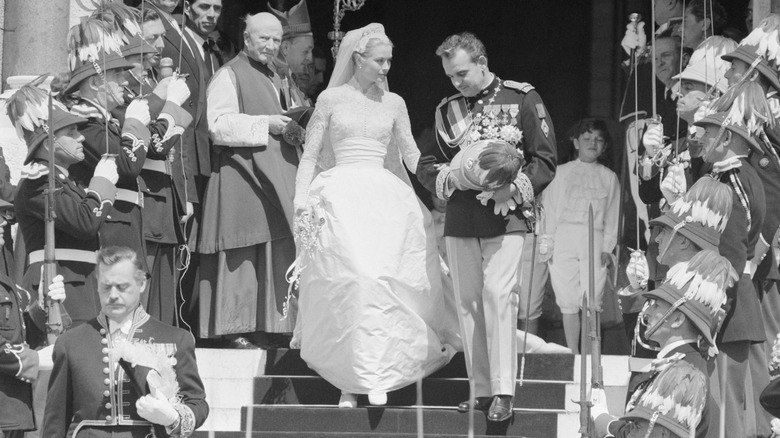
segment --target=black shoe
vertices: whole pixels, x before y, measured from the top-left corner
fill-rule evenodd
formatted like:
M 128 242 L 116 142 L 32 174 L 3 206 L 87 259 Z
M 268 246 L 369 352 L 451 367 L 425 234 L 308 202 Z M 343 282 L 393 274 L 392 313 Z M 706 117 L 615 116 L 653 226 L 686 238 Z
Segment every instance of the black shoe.
M 497 395 L 494 399 L 490 407 L 487 417 L 489 421 L 498 422 L 506 421 L 512 417 L 513 409 L 512 395 Z
M 477 411 L 485 411 L 489 409 L 492 401 L 493 397 L 475 397 L 474 410 Z M 457 410 L 462 413 L 468 413 L 470 405 L 470 400 L 466 400 L 458 405 Z
M 228 344 L 228 348 L 234 349 L 255 350 L 259 348 L 243 336 L 236 337 L 238 338 L 230 340 Z

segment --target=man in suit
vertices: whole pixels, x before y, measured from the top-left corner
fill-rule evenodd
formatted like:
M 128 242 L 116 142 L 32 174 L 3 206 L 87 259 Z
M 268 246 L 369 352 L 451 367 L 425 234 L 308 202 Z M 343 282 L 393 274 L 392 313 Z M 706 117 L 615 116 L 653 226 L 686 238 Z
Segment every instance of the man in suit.
M 205 421 L 209 410 L 196 362 L 193 337 L 187 332 L 162 323 L 148 315 L 139 303 L 147 281 L 140 256 L 127 247 L 107 247 L 97 254 L 98 287 L 101 309 L 98 317 L 62 335 L 54 346 L 54 365 L 50 381 L 41 436 L 50 437 L 74 436 L 143 438 L 147 436 L 188 437 Z
M 541 98 L 532 85 L 502 80 L 490 71 L 484 44 L 473 34 L 464 32 L 447 38 L 435 53 L 441 57 L 444 71 L 459 93 L 443 100 L 436 111 L 438 137 L 431 147 L 423 150 L 416 174 L 421 183 L 441 200 L 448 200 L 444 233 L 453 275 L 456 302 L 460 308 L 459 319 L 469 377 L 475 379 L 476 389 L 474 407 L 481 410 L 489 409 L 488 420 L 505 421 L 511 417 L 517 367 L 517 351 L 515 341 L 521 255 L 526 232 L 530 229 L 526 220 L 532 216 L 534 198 L 552 181 L 556 164 L 556 144 L 552 124 Z M 479 139 L 489 138 L 488 130 L 508 134 L 504 140 L 522 151 L 526 165 L 513 182 L 493 192 L 482 192 L 462 189 L 449 167 L 449 163 L 457 153 Z M 459 408 L 467 412 L 471 401 L 464 401 Z M 517 133 L 522 130 L 522 142 Z

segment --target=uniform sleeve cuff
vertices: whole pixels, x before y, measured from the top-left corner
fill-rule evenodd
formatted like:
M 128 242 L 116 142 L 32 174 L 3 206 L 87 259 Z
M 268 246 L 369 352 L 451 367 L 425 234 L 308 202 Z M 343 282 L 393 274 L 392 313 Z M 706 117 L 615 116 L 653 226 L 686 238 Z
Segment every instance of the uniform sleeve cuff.
M 173 430 L 168 431 L 172 438 L 178 437 L 185 438 L 190 436 L 194 431 L 196 422 L 194 413 L 191 408 L 181 403 L 178 403 L 173 406 L 179 415 L 178 421 L 172 426 Z
M 161 114 L 168 114 L 174 118 L 175 125 L 186 129 L 190 125 L 193 120 L 192 115 L 180 106 L 170 101 L 166 101 L 166 102 L 162 110 Z
M 96 176 L 91 179 L 87 192 L 92 193 L 96 195 L 101 204 L 107 202 L 113 205 L 117 191 L 115 185 L 105 178 L 100 176 Z
M 452 193 L 452 191 L 447 190 L 448 186 L 447 182 L 451 174 L 449 167 L 443 167 L 439 172 L 436 178 L 435 187 L 437 197 L 442 200 L 448 200 Z
M 534 198 L 534 191 L 533 186 L 530 180 L 526 174 L 522 172 L 520 172 L 513 182 L 517 188 L 519 192 L 515 196 L 515 200 L 518 205 L 521 205 L 525 202 L 531 202 Z
M 122 131 L 122 138 L 132 139 L 132 143 L 131 150 L 134 151 L 140 147 L 147 148 L 151 135 L 147 127 L 142 124 L 142 122 L 134 118 L 126 118 Z

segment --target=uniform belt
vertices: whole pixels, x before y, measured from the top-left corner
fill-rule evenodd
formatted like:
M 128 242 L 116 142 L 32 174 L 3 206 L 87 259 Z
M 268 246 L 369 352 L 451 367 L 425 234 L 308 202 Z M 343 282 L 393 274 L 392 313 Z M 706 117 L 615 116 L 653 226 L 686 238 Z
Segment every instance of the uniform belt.
M 143 169 L 156 172 L 162 173 L 168 175 L 172 174 L 171 173 L 168 162 L 167 160 L 158 160 L 147 158 L 144 162 Z
M 96 262 L 96 252 L 83 250 L 64 248 L 55 248 L 55 259 L 58 261 L 71 261 L 95 264 Z M 44 261 L 44 250 L 37 250 L 29 253 L 29 264 L 32 264 Z
M 135 204 L 139 206 L 139 207 L 143 207 L 143 195 L 141 192 L 118 188 L 115 199 L 117 200 Z

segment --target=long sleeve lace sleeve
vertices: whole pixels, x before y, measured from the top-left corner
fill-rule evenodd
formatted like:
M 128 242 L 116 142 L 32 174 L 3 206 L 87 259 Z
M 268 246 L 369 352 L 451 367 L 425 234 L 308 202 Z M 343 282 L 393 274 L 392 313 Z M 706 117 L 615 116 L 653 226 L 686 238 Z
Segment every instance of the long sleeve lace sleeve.
M 305 146 L 303 154 L 300 161 L 296 178 L 296 188 L 294 200 L 294 205 L 296 210 L 305 207 L 308 197 L 309 187 L 313 179 L 319 155 L 325 140 L 331 112 L 330 101 L 327 93 L 322 93 L 319 97 L 313 114 L 307 126 Z
M 408 168 L 412 173 L 416 173 L 419 160 L 421 155 L 411 131 L 411 125 L 406 105 L 403 99 L 397 96 L 396 113 L 393 129 L 393 142 L 399 149 L 404 162 Z

